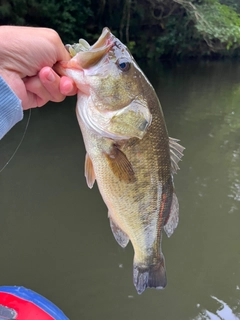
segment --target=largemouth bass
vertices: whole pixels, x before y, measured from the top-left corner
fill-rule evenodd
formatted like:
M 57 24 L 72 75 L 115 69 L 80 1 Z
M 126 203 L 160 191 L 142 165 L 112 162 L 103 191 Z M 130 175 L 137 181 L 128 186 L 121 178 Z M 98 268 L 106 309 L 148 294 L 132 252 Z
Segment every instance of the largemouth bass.
M 103 199 L 108 209 L 108 215 L 112 231 L 116 241 L 124 248 L 130 240 L 134 249 L 133 280 L 136 290 L 140 295 L 148 286 L 160 289 L 165 287 L 167 283 L 164 257 L 161 248 L 161 242 L 163 229 L 169 238 L 177 226 L 179 218 L 179 207 L 173 183 L 173 174 L 178 170 L 178 162 L 182 156 L 184 148 L 178 144 L 178 140 L 169 138 L 161 106 L 154 89 L 141 70 L 125 45 L 112 34 L 109 29 L 105 28 L 97 42 L 92 47 L 84 40 L 80 40 L 78 44 L 68 45 L 68 49 L 73 58 L 69 62 L 58 64 L 55 69 L 59 74 L 68 76 L 74 80 L 79 90 L 76 111 L 78 120 L 84 140 L 86 150 L 85 171 L 87 185 L 92 189 L 95 179 Z

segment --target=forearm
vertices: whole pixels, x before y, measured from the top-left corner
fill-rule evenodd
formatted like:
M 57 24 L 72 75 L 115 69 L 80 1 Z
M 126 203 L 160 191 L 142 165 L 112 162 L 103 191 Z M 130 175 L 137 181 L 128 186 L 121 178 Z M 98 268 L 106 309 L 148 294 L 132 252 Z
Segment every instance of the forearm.
M 23 119 L 23 111 L 21 101 L 10 88 L 3 79 L 3 78 L 0 77 L 0 139 L 18 122 Z

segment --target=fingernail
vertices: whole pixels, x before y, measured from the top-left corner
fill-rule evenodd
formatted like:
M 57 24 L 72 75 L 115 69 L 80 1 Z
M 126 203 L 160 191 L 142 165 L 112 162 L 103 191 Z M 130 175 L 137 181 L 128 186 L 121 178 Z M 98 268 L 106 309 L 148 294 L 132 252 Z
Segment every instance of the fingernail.
M 53 82 L 55 79 L 55 77 L 52 71 L 49 71 L 49 72 L 46 78 L 49 80 L 47 81 Z

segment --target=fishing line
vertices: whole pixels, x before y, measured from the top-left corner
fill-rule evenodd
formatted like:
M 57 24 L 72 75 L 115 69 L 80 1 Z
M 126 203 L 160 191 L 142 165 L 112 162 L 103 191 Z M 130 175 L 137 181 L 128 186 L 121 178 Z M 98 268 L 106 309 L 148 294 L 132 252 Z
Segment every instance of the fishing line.
M 28 119 L 27 122 L 24 132 L 20 141 L 12 155 L 3 167 L 1 168 L 0 173 L 3 171 L 13 158 L 17 152 L 23 141 L 25 137 L 29 124 L 31 116 L 31 109 L 29 109 Z

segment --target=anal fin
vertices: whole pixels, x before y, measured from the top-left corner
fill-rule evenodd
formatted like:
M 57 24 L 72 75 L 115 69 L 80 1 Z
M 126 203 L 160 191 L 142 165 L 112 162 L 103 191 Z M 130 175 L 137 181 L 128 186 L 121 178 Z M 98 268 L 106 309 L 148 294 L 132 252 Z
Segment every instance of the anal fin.
M 121 247 L 125 248 L 127 245 L 129 241 L 129 238 L 125 232 L 120 229 L 117 225 L 112 219 L 110 214 L 109 213 L 109 217 L 111 229 L 115 238 L 115 239 Z
M 173 194 L 171 206 L 169 215 L 166 221 L 164 226 L 164 230 L 168 237 L 170 237 L 173 233 L 177 226 L 179 221 L 179 205 L 177 197 L 174 191 Z

